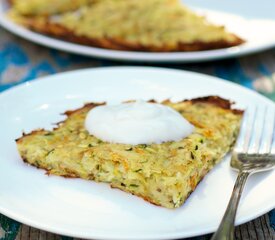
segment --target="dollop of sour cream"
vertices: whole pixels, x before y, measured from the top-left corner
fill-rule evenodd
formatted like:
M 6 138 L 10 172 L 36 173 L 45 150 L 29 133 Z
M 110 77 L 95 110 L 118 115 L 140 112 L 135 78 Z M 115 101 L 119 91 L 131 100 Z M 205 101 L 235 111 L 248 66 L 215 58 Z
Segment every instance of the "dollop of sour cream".
M 173 109 L 167 106 L 161 104 L 144 102 L 145 101 L 136 101 L 138 102 L 125 103 L 114 105 L 109 105 L 99 106 L 92 109 L 88 112 L 85 121 L 85 126 L 89 133 L 102 140 L 107 142 L 129 144 L 133 145 L 142 144 L 160 143 L 170 141 L 177 141 L 182 139 L 189 135 L 193 132 L 194 128 L 183 116 Z

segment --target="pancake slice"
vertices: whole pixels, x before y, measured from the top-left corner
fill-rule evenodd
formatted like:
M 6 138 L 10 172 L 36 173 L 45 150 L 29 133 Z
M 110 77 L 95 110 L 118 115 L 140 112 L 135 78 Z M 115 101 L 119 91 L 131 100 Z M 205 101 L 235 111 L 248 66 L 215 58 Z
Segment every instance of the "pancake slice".
M 25 162 L 38 168 L 45 169 L 47 173 L 64 177 L 79 178 L 107 183 L 112 187 L 117 188 L 140 197 L 154 204 L 168 208 L 176 208 L 181 206 L 203 178 L 224 156 L 231 148 L 237 138 L 243 111 L 232 109 L 230 101 L 212 95 L 211 97 L 200 98 L 174 103 L 167 100 L 161 103 L 173 108 L 195 126 L 195 131 L 187 137 L 179 141 L 167 142 L 160 144 L 144 144 L 136 145 L 108 143 L 90 135 L 84 127 L 84 122 L 87 112 L 100 104 L 96 103 L 90 103 L 79 109 L 66 112 L 67 118 L 64 122 L 58 123 L 55 129 L 51 131 L 39 129 L 27 134 L 16 140 L 19 153 Z
M 44 34 L 49 35 L 69 41 L 92 46 L 110 49 L 119 50 L 161 52 L 190 51 L 197 51 L 224 48 L 240 45 L 244 42 L 241 38 L 232 33 L 227 32 L 223 26 L 218 26 L 211 24 L 202 16 L 200 16 L 184 6 L 177 0 L 96 0 L 89 4 L 85 4 L 73 11 L 68 11 L 58 14 L 45 15 L 41 14 L 25 15 L 18 11 L 16 7 L 12 8 L 9 15 L 12 20 L 33 30 Z

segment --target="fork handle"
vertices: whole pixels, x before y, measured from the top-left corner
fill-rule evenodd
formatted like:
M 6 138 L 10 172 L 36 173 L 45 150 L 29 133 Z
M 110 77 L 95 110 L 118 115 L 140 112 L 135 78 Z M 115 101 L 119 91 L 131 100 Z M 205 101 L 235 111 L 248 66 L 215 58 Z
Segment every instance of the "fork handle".
M 218 228 L 218 229 L 212 237 L 211 240 L 234 240 L 234 225 L 237 209 L 245 183 L 250 174 L 250 172 L 244 171 L 240 171 L 236 180 L 232 194 L 225 213 L 221 222 Z

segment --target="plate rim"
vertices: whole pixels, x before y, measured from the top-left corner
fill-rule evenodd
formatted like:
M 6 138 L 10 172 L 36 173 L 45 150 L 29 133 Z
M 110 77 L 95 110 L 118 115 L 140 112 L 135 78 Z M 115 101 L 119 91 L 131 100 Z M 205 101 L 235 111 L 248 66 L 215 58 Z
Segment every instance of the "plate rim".
M 120 70 L 130 70 L 138 71 L 136 70 L 155 71 L 172 72 L 180 74 L 189 74 L 194 75 L 201 78 L 207 78 L 211 81 L 221 82 L 224 84 L 232 86 L 240 89 L 250 94 L 255 94 L 259 97 L 266 101 L 268 101 L 271 103 L 275 103 L 271 100 L 258 92 L 254 90 L 239 84 L 232 81 L 208 74 L 189 70 L 174 68 L 167 67 L 163 66 L 156 66 L 136 65 L 132 65 L 128 65 L 118 66 L 95 66 L 78 69 L 75 69 L 56 73 L 44 76 L 41 76 L 31 80 L 23 81 L 25 82 L 20 82 L 13 86 L 1 92 L 0 93 L 0 99 L 2 95 L 9 94 L 10 91 L 14 91 L 18 88 L 24 88 L 24 85 L 30 86 L 34 84 L 40 84 L 36 82 L 47 81 L 53 81 L 52 78 L 57 78 L 61 76 L 62 77 L 66 75 L 77 74 L 84 72 L 102 71 L 111 70 L 109 71 L 115 70 L 113 71 Z
M 189 52 L 156 53 L 114 50 L 82 45 L 80 44 L 69 42 L 49 36 L 34 32 L 11 21 L 5 16 L 5 5 L 7 5 L 6 0 L 2 0 L 0 3 L 0 25 L 8 31 L 24 39 L 42 46 L 59 50 L 69 53 L 72 53 L 88 57 L 102 58 L 119 61 L 145 62 L 168 63 L 185 63 L 204 62 L 222 59 L 226 59 L 256 53 L 275 47 L 275 38 L 273 42 L 269 42 L 255 47 L 244 45 L 227 48 L 212 50 Z M 209 11 L 223 13 L 234 16 L 245 18 L 234 14 L 216 10 L 204 9 Z
M 78 74 L 82 72 L 107 71 L 118 70 L 143 71 L 144 69 L 150 71 L 158 71 L 173 72 L 181 74 L 189 74 L 198 76 L 202 78 L 206 78 L 211 81 L 218 81 L 224 84 L 233 86 L 238 88 L 249 93 L 255 94 L 263 100 L 268 102 L 273 103 L 271 100 L 261 95 L 255 91 L 249 89 L 235 83 L 216 77 L 206 74 L 183 70 L 174 69 L 158 67 L 136 66 L 121 66 L 111 67 L 105 66 L 107 67 L 85 68 L 87 69 L 74 70 L 51 75 L 37 78 L 34 80 L 22 83 L 18 85 L 0 93 L 0 99 L 5 96 L 10 94 L 11 92 L 20 90 L 20 88 L 24 88 L 31 87 L 33 84 L 38 85 L 43 81 L 45 82 L 50 81 L 55 81 L 58 77 L 72 74 Z M 22 223 L 38 228 L 42 230 L 49 231 L 58 234 L 84 238 L 109 239 L 136 239 L 135 237 L 123 236 L 106 237 L 106 235 L 94 235 L 94 236 L 83 234 L 84 235 L 76 234 L 72 231 L 68 231 L 60 230 L 56 228 L 49 225 L 47 226 L 40 225 L 27 217 L 19 216 L 11 210 L 5 209 L 0 205 L 0 212 L 5 215 L 12 218 L 17 220 Z M 271 210 L 275 207 L 275 202 L 272 206 L 265 206 L 264 210 L 260 211 L 257 211 L 257 214 L 247 213 L 248 217 L 244 219 L 237 220 L 237 225 L 242 224 L 258 217 Z M 174 233 L 168 233 L 162 236 L 146 235 L 143 236 L 142 239 L 157 239 L 178 238 L 182 238 L 183 231 Z M 207 234 L 212 232 L 216 229 L 213 227 L 209 227 L 204 229 L 204 233 L 196 234 L 189 233 L 189 235 L 184 235 L 184 237 L 189 237 Z

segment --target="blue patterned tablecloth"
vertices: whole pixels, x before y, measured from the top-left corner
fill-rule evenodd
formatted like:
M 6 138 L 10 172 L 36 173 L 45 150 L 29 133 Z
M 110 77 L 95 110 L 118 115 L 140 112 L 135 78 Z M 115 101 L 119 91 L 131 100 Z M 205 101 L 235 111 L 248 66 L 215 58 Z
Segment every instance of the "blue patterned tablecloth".
M 62 52 L 38 46 L 34 44 L 18 38 L 8 33 L 0 28 L 0 92 L 23 82 L 30 81 L 38 77 L 75 69 L 96 67 L 103 66 L 128 65 L 128 63 L 116 62 L 83 57 Z M 266 52 L 250 56 L 234 59 L 206 63 L 186 64 L 175 64 L 157 65 L 145 63 L 138 65 L 153 66 L 161 66 L 180 69 L 190 70 L 205 73 L 235 82 L 251 89 L 254 89 L 269 98 L 275 101 L 275 48 Z M 18 234 L 21 224 L 0 214 L 0 239 L 15 239 Z M 269 221 L 270 229 L 275 229 L 275 212 L 274 210 L 269 213 Z M 192 239 L 208 239 L 210 236 L 203 236 Z M 270 239 L 273 239 L 273 232 Z M 64 236 L 63 239 L 69 239 Z

